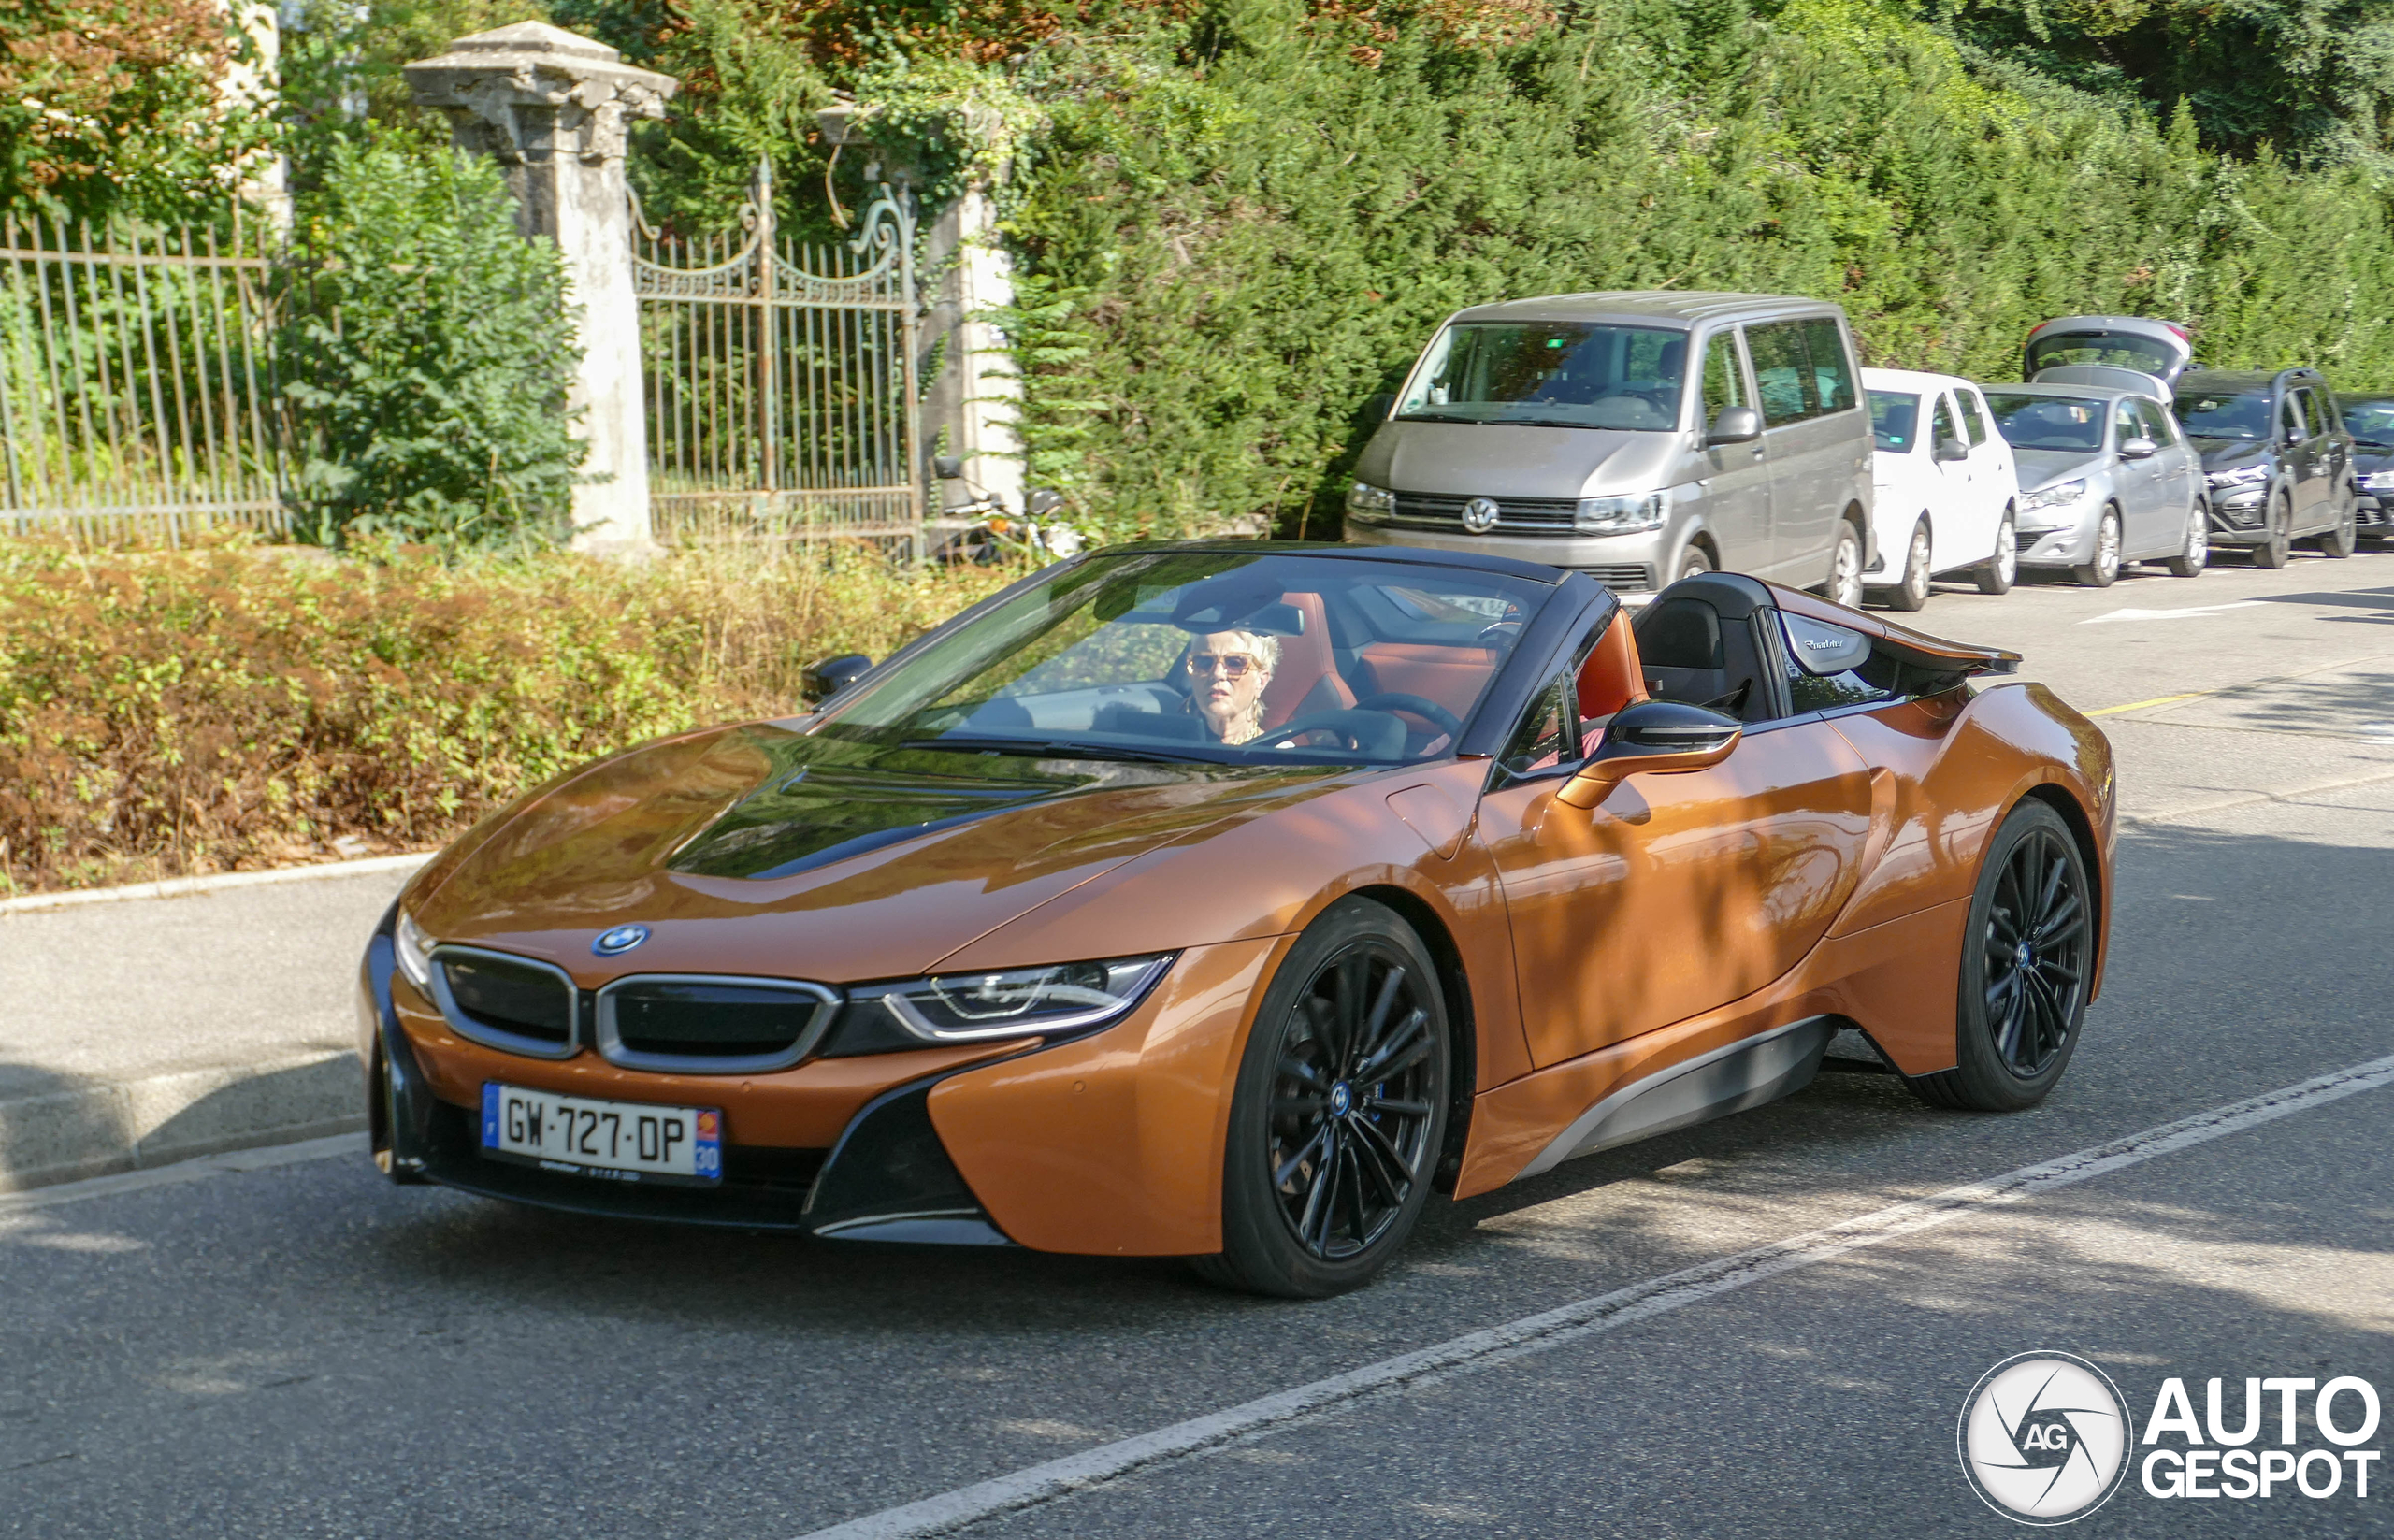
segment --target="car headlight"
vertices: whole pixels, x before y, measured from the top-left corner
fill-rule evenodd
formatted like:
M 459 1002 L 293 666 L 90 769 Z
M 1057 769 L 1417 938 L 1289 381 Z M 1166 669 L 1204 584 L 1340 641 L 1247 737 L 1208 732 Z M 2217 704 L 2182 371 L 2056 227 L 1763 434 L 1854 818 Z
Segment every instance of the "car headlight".
M 2257 464 L 2250 464 L 2207 474 L 2207 484 L 2215 489 L 2256 486 L 2268 481 L 2271 473 L 2267 466 Z
M 2373 492 L 2394 491 L 2394 470 L 2381 470 L 2356 477 L 2356 484 L 2358 488 Z
M 2075 504 L 2084 497 L 2087 487 L 2086 479 L 2076 479 L 2023 495 L 2017 505 L 2018 513 L 2027 515 L 2062 510 Z M 2049 519 L 2041 522 L 2048 524 L 2055 522 Z
M 1351 484 L 1347 497 L 1347 517 L 1355 522 L 1364 524 L 1385 523 L 1395 512 L 1395 496 L 1389 490 L 1356 481 Z
M 394 947 L 398 970 L 420 989 L 430 990 L 431 952 L 436 943 L 402 910 L 398 914 L 394 935 Z
M 1054 965 L 995 972 L 950 974 L 858 988 L 850 994 L 856 1007 L 870 1009 L 876 1005 L 913 1037 L 928 1042 L 948 1043 L 1079 1031 L 1100 1027 L 1128 1013 L 1164 972 L 1174 957 L 1167 955 Z
M 1642 496 L 1584 497 L 1578 501 L 1574 524 L 1577 532 L 1608 534 L 1643 532 L 1661 528 L 1667 514 L 1667 494 L 1658 492 Z

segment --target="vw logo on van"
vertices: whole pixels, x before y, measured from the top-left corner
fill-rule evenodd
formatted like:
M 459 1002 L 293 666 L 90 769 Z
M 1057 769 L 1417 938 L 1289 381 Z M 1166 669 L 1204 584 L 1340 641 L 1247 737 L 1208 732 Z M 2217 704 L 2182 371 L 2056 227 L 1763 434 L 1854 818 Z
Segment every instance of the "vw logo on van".
M 1483 497 L 1470 498 L 1463 507 L 1461 517 L 1462 524 L 1467 531 L 1477 534 L 1483 534 L 1493 528 L 1497 523 L 1500 511 L 1499 505 L 1493 500 Z

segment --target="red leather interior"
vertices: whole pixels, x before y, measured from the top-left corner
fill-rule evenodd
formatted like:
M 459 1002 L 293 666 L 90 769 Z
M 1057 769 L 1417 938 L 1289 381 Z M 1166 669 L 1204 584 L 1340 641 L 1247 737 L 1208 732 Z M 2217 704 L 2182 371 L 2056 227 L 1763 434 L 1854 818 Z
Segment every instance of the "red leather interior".
M 1380 641 L 1366 644 L 1358 649 L 1361 658 L 1370 666 L 1373 679 L 1380 691 L 1418 695 L 1438 704 L 1461 719 L 1477 700 L 1495 665 L 1494 652 L 1445 645 Z
M 1582 666 L 1577 684 L 1582 717 L 1608 718 L 1634 701 L 1645 698 L 1642 671 L 1626 610 L 1619 612 Z
M 1271 680 L 1262 694 L 1262 725 L 1269 730 L 1299 717 L 1354 707 L 1356 697 L 1336 670 L 1325 609 L 1320 594 L 1284 593 L 1281 599 L 1304 614 L 1304 634 L 1280 638 L 1280 655 Z

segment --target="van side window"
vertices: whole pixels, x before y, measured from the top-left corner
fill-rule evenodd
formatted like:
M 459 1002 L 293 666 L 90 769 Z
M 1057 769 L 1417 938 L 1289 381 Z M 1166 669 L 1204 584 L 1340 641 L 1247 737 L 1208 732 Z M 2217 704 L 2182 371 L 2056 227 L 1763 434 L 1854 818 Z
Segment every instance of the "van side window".
M 1851 410 L 1856 403 L 1853 368 L 1840 327 L 1835 320 L 1824 317 L 1801 322 L 1810 357 L 1819 413 L 1830 413 Z
M 1704 410 L 1702 425 L 1709 425 L 1725 407 L 1749 405 L 1733 330 L 1714 334 L 1706 344 L 1702 381 Z
M 1963 418 L 1968 430 L 1969 445 L 1974 448 L 1984 445 L 1988 441 L 1989 430 L 1976 393 L 1964 388 L 1955 393 Z
M 1753 366 L 1760 407 L 1767 425 L 1775 426 L 1818 415 L 1821 410 L 1816 381 L 1811 369 L 1801 322 L 1790 321 L 1750 325 L 1747 329 L 1748 351 Z
M 1873 648 L 1868 637 L 1851 629 L 1781 612 L 1787 646 L 1787 675 L 1794 712 L 1802 713 L 1871 704 L 1895 698 L 1900 669 Z

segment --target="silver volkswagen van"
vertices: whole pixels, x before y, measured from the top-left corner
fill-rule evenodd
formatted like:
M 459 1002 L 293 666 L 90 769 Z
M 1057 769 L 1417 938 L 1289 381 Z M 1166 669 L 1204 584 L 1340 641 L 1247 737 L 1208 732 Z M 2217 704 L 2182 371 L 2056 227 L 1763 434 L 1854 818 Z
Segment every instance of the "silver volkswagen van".
M 1777 295 L 1618 291 L 1524 299 L 1463 309 L 1442 324 L 1360 458 L 1346 508 L 1350 542 L 1485 550 L 1585 571 L 1621 594 L 1649 593 L 1695 570 L 1730 569 L 1823 590 L 1840 602 L 1858 603 L 1869 558 L 1873 439 L 1844 313 L 1834 304 Z

